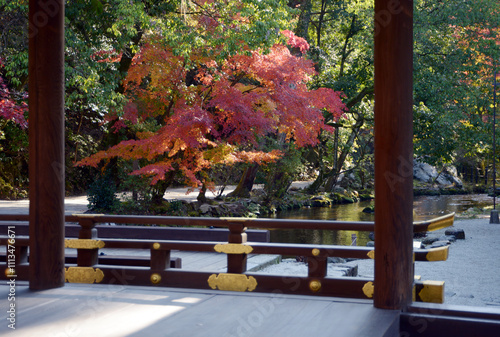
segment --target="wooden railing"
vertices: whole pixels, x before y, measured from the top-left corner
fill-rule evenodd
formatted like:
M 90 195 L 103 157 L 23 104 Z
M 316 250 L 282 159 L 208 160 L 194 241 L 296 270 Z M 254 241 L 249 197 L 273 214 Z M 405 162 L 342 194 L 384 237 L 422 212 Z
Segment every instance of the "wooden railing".
M 80 227 L 77 239 L 66 236 L 65 247 L 78 249 L 76 259 L 66 258 L 66 281 L 82 283 L 110 283 L 240 291 L 273 292 L 370 299 L 374 290 L 374 280 L 370 278 L 352 277 L 330 277 L 327 273 L 328 257 L 367 259 L 374 257 L 373 248 L 350 246 L 253 242 L 247 240 L 247 228 L 261 229 L 296 229 L 374 231 L 374 222 L 355 222 L 230 218 L 205 218 L 102 215 L 82 214 L 65 217 L 67 223 L 78 223 Z M 227 239 L 213 241 L 154 239 L 158 236 L 146 238 L 128 239 L 101 236 L 96 225 L 100 223 L 147 225 L 174 225 L 226 228 Z M 0 215 L 1 228 L 0 245 L 6 247 L 4 279 L 15 274 L 18 280 L 28 280 L 29 260 L 28 252 L 29 238 L 20 234 L 22 225 L 18 222 L 28 222 L 28 215 Z M 247 258 L 249 254 L 274 254 L 306 257 L 308 264 L 308 276 L 297 276 L 271 275 L 247 272 Z M 191 271 L 182 270 L 180 260 L 171 257 L 172 251 L 215 252 L 227 255 L 227 273 Z M 415 301 L 442 302 L 444 294 L 443 282 L 430 282 L 415 280 Z M 148 249 L 151 256 L 146 260 L 132 257 L 119 259 L 98 256 L 101 248 L 128 249 Z M 448 255 L 448 247 L 415 250 L 415 261 L 430 261 L 445 260 Z M 414 223 L 414 231 L 419 232 L 446 227 L 453 224 L 453 214 L 432 220 Z M 17 229 L 14 240 L 6 233 L 9 227 Z M 128 228 L 128 226 L 106 226 L 110 228 Z M 163 228 L 155 227 L 158 233 Z

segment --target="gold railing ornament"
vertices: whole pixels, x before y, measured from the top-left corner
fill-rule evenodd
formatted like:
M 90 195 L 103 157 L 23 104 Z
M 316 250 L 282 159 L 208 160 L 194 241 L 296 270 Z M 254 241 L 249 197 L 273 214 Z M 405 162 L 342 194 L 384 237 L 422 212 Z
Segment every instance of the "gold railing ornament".
M 209 285 L 212 289 L 216 289 L 230 291 L 236 291 L 243 292 L 247 291 L 252 292 L 257 286 L 257 282 L 255 278 L 251 276 L 247 276 L 243 274 L 222 273 L 217 275 L 213 274 L 209 277 L 207 281 Z
M 309 282 L 309 287 L 312 292 L 318 292 L 321 288 L 321 282 L 318 280 L 313 280 Z
M 320 250 L 316 248 L 312 249 L 312 255 L 314 256 L 318 256 L 320 254 Z
M 12 276 L 16 275 L 15 269 L 11 267 L 7 267 L 5 270 L 5 273 L 4 273 L 7 278 L 14 277 Z
M 157 273 L 153 273 L 150 277 L 150 279 L 151 283 L 156 284 L 158 284 L 161 280 L 161 275 L 160 275 Z
M 250 253 L 254 250 L 251 246 L 243 244 L 233 244 L 230 243 L 226 244 L 218 244 L 213 247 L 216 252 L 228 254 L 248 254 Z
M 374 250 L 370 250 L 367 254 L 367 255 L 370 259 L 374 259 L 375 257 L 375 252 Z
M 104 273 L 99 268 L 85 267 L 69 267 L 65 269 L 65 281 L 71 283 L 85 283 L 90 284 L 95 283 L 99 283 L 104 279 Z
M 104 242 L 100 240 L 86 239 L 65 239 L 65 248 L 86 249 L 99 249 L 104 247 L 105 243 Z
M 374 293 L 374 285 L 372 281 L 365 283 L 365 284 L 362 289 L 363 293 L 369 298 L 372 298 Z

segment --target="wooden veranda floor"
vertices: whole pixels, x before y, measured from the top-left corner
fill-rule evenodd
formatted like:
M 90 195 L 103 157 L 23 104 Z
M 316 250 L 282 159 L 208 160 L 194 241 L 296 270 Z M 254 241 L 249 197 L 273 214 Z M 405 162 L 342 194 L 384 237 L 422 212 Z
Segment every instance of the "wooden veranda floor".
M 239 336 L 296 336 L 377 337 L 399 336 L 399 312 L 376 309 L 370 301 L 351 300 L 275 294 L 241 293 L 230 292 L 115 285 L 97 285 L 67 284 L 62 288 L 40 291 L 30 291 L 26 282 L 16 285 L 16 301 L 15 330 L 9 329 L 7 316 L 9 287 L 4 284 L 0 286 L 0 335 L 21 337 L 68 336 L 75 337 L 100 336 L 173 336 L 177 337 L 216 336 L 226 337 Z

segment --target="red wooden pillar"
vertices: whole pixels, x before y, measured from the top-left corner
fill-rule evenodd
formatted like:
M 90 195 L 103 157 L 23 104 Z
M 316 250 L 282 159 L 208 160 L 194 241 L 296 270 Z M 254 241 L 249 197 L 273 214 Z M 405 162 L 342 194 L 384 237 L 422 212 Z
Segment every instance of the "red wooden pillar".
M 64 286 L 64 185 L 65 181 L 64 170 L 64 0 L 29 0 L 29 131 L 30 225 L 30 289 L 39 290 Z
M 247 254 L 227 254 L 227 273 L 245 273 L 247 268 Z M 229 228 L 228 244 L 243 244 L 247 242 L 246 228 L 244 224 L 238 223 L 229 223 L 228 230 Z
M 413 143 L 412 111 L 413 15 L 413 0 L 375 0 L 375 45 L 374 49 L 375 65 L 375 235 L 375 280 L 374 305 L 379 308 L 404 310 L 411 301 L 413 279 L 412 248 L 413 231 L 412 224 L 413 184 Z

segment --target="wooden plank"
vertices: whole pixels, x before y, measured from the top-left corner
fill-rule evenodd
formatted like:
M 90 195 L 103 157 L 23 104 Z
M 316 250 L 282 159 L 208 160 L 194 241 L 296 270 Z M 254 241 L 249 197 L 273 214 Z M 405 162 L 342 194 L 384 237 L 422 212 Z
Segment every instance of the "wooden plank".
M 445 246 L 441 247 L 426 249 L 420 249 L 414 250 L 414 261 L 427 262 L 442 261 L 446 261 L 448 257 L 449 250 L 449 246 Z M 366 255 L 370 258 L 374 258 L 375 251 L 373 250 Z
M 64 172 L 65 168 L 64 143 L 64 8 L 64 0 L 52 0 L 50 5 L 40 1 L 30 0 L 29 5 L 29 168 L 29 193 L 30 203 L 29 207 L 30 237 L 30 288 L 37 290 L 64 286 L 64 211 L 65 183 Z
M 154 288 L 143 288 L 139 289 L 115 285 L 94 286 L 68 285 L 67 287 L 43 292 L 27 292 L 22 287 L 18 287 L 18 295 L 16 300 L 19 306 L 16 318 L 16 328 L 14 335 L 19 337 L 38 336 L 129 336 L 142 329 L 176 313 L 189 308 L 214 295 L 208 294 L 181 293 L 175 292 L 169 293 L 154 291 Z M 0 329 L 0 334 L 7 332 L 6 324 L 1 324 Z M 164 332 L 159 336 L 165 336 L 168 331 L 168 325 L 163 326 Z M 0 316 L 6 323 L 5 313 L 1 312 Z
M 100 239 L 105 243 L 105 248 L 122 249 L 152 249 L 154 244 L 158 243 L 160 245 L 160 249 L 175 250 L 200 251 L 209 252 L 214 252 L 214 246 L 220 242 L 202 242 L 194 241 L 148 240 L 133 240 L 111 239 Z
M 210 334 L 216 336 L 356 336 L 360 337 L 391 336 L 397 336 L 397 326 L 393 326 L 399 315 L 394 312 L 377 311 L 369 305 L 326 301 L 320 302 L 304 298 L 289 298 L 284 296 L 262 297 L 236 296 L 214 296 L 188 311 L 182 312 L 176 316 L 176 322 L 169 332 L 172 336 L 181 336 L 187 333 L 191 336 L 206 336 L 206 329 L 210 326 Z M 160 332 L 160 327 L 167 322 L 162 322 L 141 331 L 142 335 L 155 335 Z M 236 317 L 225 312 L 212 308 L 227 308 L 236 313 Z M 381 333 L 389 325 L 393 325 L 390 334 Z
M 102 272 L 104 276 L 97 281 L 93 278 L 88 280 L 86 278 L 70 279 L 71 282 L 81 283 L 94 282 L 104 284 L 143 285 L 149 285 L 165 287 L 201 289 L 213 289 L 226 290 L 224 284 L 231 284 L 242 291 L 247 291 L 270 293 L 277 291 L 283 293 L 350 298 L 369 299 L 373 298 L 373 280 L 364 278 L 334 278 L 298 277 L 258 274 L 228 274 L 215 271 L 197 272 L 193 271 L 169 269 L 161 271 L 152 271 L 148 268 L 140 267 L 127 267 L 96 265 L 94 270 L 98 273 Z M 220 283 L 219 277 L 226 278 L 229 283 Z M 242 284 L 242 278 L 246 280 Z
M 415 261 L 446 261 L 448 257 L 449 250 L 449 246 L 443 246 L 443 247 L 424 249 L 415 250 Z
M 350 246 L 330 245 L 297 244 L 281 243 L 276 243 L 266 244 L 249 242 L 248 244 L 253 248 L 252 253 L 257 254 L 271 254 L 307 256 L 330 257 L 355 258 L 366 259 L 371 257 L 367 254 L 374 249 L 367 247 Z
M 229 233 L 229 230 L 225 228 L 195 228 L 165 227 L 128 226 L 101 226 L 96 226 L 99 238 L 119 238 L 128 239 L 171 240 L 207 241 L 220 241 L 227 242 Z M 249 241 L 262 242 L 269 242 L 270 238 L 269 230 L 248 230 L 247 234 Z
M 247 242 L 246 245 L 251 246 L 253 254 L 271 254 L 288 255 L 328 257 L 357 258 L 362 259 L 373 258 L 368 254 L 374 249 L 367 247 L 328 245 L 299 244 Z M 126 250 L 132 255 L 136 255 L 133 250 L 148 250 L 152 248 L 155 243 L 159 243 L 161 248 L 164 249 L 190 251 L 214 252 L 214 246 L 220 242 L 209 242 L 162 240 L 133 240 L 111 239 L 102 239 L 105 245 L 100 251 L 111 252 L 108 249 L 119 251 L 121 255 L 126 255 Z M 5 245 L 7 238 L 0 238 L 0 245 Z M 24 238 L 23 241 L 17 241 L 21 244 L 28 244 L 28 239 Z
M 229 230 L 225 228 L 192 228 L 170 227 L 129 226 L 119 226 L 97 225 L 95 228 L 97 229 L 99 238 L 135 239 L 158 240 L 177 240 L 200 241 L 218 241 L 227 242 L 229 233 Z M 270 235 L 268 230 L 251 229 L 246 231 L 247 236 L 249 241 L 258 242 L 270 242 Z M 27 223 L 20 223 L 13 221 L 0 223 L 0 233 L 6 233 L 8 226 L 16 226 L 16 235 L 29 235 L 29 228 Z M 66 224 L 65 227 L 66 238 L 78 237 L 81 228 L 80 225 L 70 224 Z M 9 219 L 13 216 L 0 214 L 0 222 Z
M 289 219 L 278 219 L 246 218 L 220 218 L 198 217 L 171 217 L 149 216 L 134 216 L 112 215 L 95 215 L 96 222 L 105 223 L 143 224 L 194 226 L 204 226 L 227 227 L 231 224 L 238 223 L 243 225 L 248 228 L 267 229 L 276 229 L 285 228 L 298 229 L 302 228 L 336 230 L 354 230 L 369 231 L 373 230 L 373 224 L 369 222 L 337 221 L 315 220 L 308 220 L 306 227 L 303 220 Z M 65 221 L 78 221 L 78 216 L 67 216 Z
M 127 256 L 114 255 L 112 256 L 99 256 L 98 263 L 105 265 L 131 266 L 140 266 L 145 267 L 150 266 L 151 262 L 149 257 L 145 256 L 144 257 L 138 256 L 133 257 Z M 169 266 L 172 268 L 181 268 L 182 264 L 181 258 L 175 257 L 171 257 Z M 70 256 L 66 253 L 66 264 L 76 264 L 77 260 L 75 255 Z
M 390 309 L 404 309 L 411 302 L 413 277 L 412 250 L 413 230 L 412 226 L 413 208 L 413 133 L 412 129 L 413 115 L 412 107 L 413 29 L 413 1 L 409 0 L 394 1 L 390 0 L 375 0 L 374 62 L 375 68 L 375 123 L 374 131 L 375 153 L 375 194 L 377 199 L 375 217 L 375 235 L 377 239 L 375 245 L 375 287 L 374 303 L 377 308 Z
M 25 247 L 29 246 L 29 238 L 27 237 L 21 237 L 16 234 L 15 243 L 16 246 L 25 246 Z M 0 246 L 6 246 L 8 243 L 9 238 L 5 236 L 1 237 L 0 238 Z

